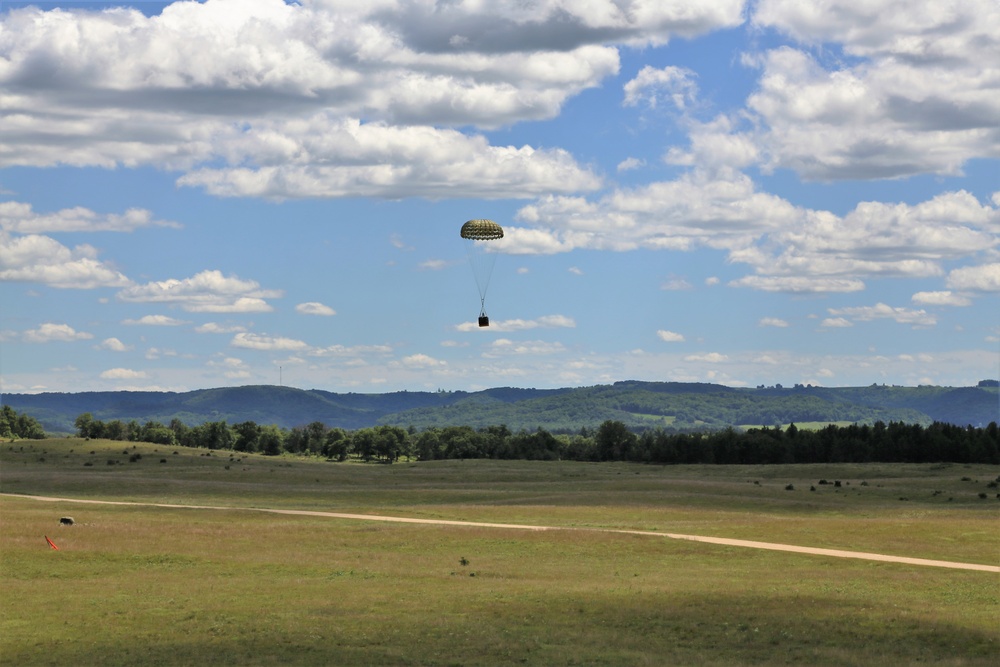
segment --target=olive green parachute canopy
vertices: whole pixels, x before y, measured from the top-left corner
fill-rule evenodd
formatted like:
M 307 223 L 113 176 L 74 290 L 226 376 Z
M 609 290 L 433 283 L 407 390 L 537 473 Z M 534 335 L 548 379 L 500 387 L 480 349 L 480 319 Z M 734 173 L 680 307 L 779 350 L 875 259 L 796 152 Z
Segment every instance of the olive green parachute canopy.
M 504 236 L 504 232 L 501 226 L 492 220 L 484 219 L 475 219 L 465 222 L 462 227 L 460 234 L 462 238 L 473 240 L 491 240 L 502 239 Z

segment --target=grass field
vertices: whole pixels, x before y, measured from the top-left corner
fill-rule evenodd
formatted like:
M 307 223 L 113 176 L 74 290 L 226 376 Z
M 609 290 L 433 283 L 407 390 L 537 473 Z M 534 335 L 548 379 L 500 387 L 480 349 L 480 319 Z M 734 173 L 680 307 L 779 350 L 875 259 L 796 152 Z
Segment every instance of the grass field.
M 851 464 L 824 466 L 649 466 L 563 462 L 454 461 L 376 465 L 240 455 L 140 444 L 68 439 L 3 444 L 0 450 L 0 492 L 16 494 L 242 508 L 263 507 L 572 527 L 582 530 L 548 531 L 381 523 L 253 512 L 56 503 L 17 497 L 0 498 L 0 665 L 495 665 L 665 665 L 875 664 L 994 665 L 1000 661 L 1000 575 L 764 551 L 586 530 L 597 527 L 719 536 L 993 565 L 1000 565 L 1000 504 L 996 466 Z M 61 516 L 74 516 L 75 526 L 59 527 Z

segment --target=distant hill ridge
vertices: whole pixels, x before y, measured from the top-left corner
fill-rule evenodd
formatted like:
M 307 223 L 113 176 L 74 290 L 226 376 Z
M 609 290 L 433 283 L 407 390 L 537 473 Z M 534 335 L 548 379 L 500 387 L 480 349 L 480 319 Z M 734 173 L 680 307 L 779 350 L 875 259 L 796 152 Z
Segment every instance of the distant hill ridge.
M 165 423 L 177 418 L 188 425 L 224 420 L 231 424 L 247 421 L 290 428 L 314 422 L 350 430 L 383 424 L 420 428 L 435 426 L 466 425 L 476 428 L 504 424 L 515 431 L 542 428 L 555 432 L 573 432 L 597 426 L 608 419 L 621 421 L 633 429 L 657 427 L 685 430 L 811 422 L 899 422 L 927 424 L 937 421 L 961 425 L 983 426 L 1000 419 L 1000 389 L 986 380 L 976 387 L 900 387 L 880 385 L 833 388 L 812 386 L 741 388 L 705 383 L 623 381 L 610 385 L 553 389 L 500 387 L 476 392 L 397 392 L 378 394 L 341 393 L 264 385 L 214 388 L 183 392 L 126 391 L 3 395 L 1 402 L 36 418 L 49 433 L 73 433 L 76 416 L 89 412 L 95 419 Z

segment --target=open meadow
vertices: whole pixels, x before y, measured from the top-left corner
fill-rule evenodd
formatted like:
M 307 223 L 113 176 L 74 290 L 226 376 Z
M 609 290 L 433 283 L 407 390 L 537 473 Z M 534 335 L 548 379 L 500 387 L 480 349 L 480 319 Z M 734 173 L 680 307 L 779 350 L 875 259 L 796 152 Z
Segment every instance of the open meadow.
M 994 665 L 1000 663 L 1000 574 L 724 546 L 608 531 L 629 530 L 722 537 L 1000 566 L 1000 467 L 985 465 L 852 464 L 764 466 L 659 466 L 613 463 L 489 461 L 400 462 L 392 465 L 349 463 L 72 438 L 4 443 L 0 449 L 0 493 L 0 515 L 0 662 L 5 665 L 667 665 Z M 398 523 L 266 513 L 253 507 L 559 527 L 551 530 Z M 43 501 L 25 496 L 233 508 L 201 509 Z M 60 517 L 73 517 L 74 525 L 60 526 Z

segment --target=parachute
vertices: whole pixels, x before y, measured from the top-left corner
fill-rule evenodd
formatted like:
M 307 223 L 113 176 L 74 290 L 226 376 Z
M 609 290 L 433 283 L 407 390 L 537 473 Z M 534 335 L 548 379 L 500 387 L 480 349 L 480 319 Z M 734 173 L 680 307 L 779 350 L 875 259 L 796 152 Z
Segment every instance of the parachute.
M 485 312 L 485 299 L 498 252 L 504 235 L 502 227 L 494 221 L 486 219 L 474 219 L 466 222 L 461 226 L 460 237 L 465 240 L 467 253 L 478 288 L 481 301 L 481 310 L 478 321 L 480 327 L 489 326 L 489 320 Z

